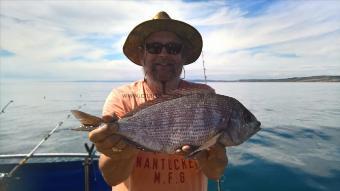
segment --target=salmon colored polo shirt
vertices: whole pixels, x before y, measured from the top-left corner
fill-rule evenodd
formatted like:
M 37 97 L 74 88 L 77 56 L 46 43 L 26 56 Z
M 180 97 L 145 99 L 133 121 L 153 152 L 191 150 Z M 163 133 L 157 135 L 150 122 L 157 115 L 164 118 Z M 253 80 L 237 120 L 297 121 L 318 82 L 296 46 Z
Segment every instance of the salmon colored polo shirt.
M 128 179 L 113 188 L 114 191 L 183 191 L 207 191 L 207 178 L 199 168 L 196 160 L 186 160 L 183 156 L 140 151 L 136 159 L 134 168 Z M 103 108 L 103 116 L 107 115 L 111 116 L 115 114 L 119 117 L 121 117 L 141 104 L 150 100 L 155 99 L 155 96 L 144 80 L 140 80 L 128 85 L 113 89 L 107 98 Z M 192 83 L 187 81 L 181 80 L 178 88 L 192 89 L 190 88 L 211 89 L 208 85 Z

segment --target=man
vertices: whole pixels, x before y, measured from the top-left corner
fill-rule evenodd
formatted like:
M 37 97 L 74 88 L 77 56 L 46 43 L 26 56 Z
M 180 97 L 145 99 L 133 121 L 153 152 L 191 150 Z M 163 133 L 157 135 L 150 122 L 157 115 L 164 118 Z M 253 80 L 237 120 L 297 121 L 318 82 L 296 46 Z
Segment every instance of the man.
M 192 63 L 200 56 L 202 48 L 202 38 L 199 32 L 187 23 L 171 19 L 166 12 L 160 12 L 151 20 L 141 23 L 132 30 L 127 38 L 123 48 L 124 53 L 132 62 L 143 67 L 145 79 L 133 83 L 113 90 L 106 100 L 103 110 L 103 119 L 106 121 L 111 121 L 113 116 L 122 117 L 128 112 L 136 108 L 140 104 L 177 89 L 183 88 L 188 89 L 192 88 L 211 89 L 208 85 L 196 84 L 179 79 L 182 71 L 183 65 Z M 190 145 L 183 145 L 182 149 L 176 150 L 177 154 L 172 155 L 161 153 L 144 152 L 125 142 L 123 138 L 114 134 L 114 130 L 108 125 L 90 132 L 89 136 L 90 140 L 95 143 L 97 150 L 102 153 L 100 158 L 99 165 L 104 178 L 109 185 L 113 186 L 113 190 L 122 191 L 128 190 L 135 191 L 157 190 L 164 191 L 172 190 L 182 191 L 202 191 L 207 190 L 207 177 L 213 179 L 218 179 L 223 173 L 227 163 L 227 159 L 224 147 L 218 144 L 214 145 L 206 151 L 202 151 L 195 155 L 195 159 L 187 160 L 183 157 L 191 151 Z

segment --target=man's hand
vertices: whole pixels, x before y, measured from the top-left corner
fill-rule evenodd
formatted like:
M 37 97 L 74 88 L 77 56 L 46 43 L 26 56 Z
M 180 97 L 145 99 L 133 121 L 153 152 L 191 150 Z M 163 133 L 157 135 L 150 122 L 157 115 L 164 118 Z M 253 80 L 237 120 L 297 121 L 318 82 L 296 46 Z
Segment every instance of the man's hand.
M 109 185 L 114 186 L 120 183 L 128 178 L 132 171 L 134 166 L 134 162 L 137 155 L 139 151 L 133 146 L 125 142 L 121 136 L 115 134 L 117 128 L 109 123 L 94 130 L 89 133 L 89 139 L 95 144 L 97 151 L 102 153 L 99 160 L 99 167 L 105 180 Z M 103 119 L 106 123 L 112 121 L 112 117 L 105 116 Z
M 218 180 L 223 174 L 225 168 L 228 163 L 228 159 L 226 153 L 225 147 L 222 144 L 218 143 L 211 147 L 207 150 L 205 150 L 201 151 L 194 156 L 197 161 L 198 161 L 199 166 L 205 175 L 210 179 Z M 185 155 L 189 154 L 193 151 L 189 145 L 184 145 L 182 148 L 177 150 L 176 153 Z
M 116 128 L 108 123 L 109 124 L 103 124 L 101 127 L 94 130 L 89 133 L 89 140 L 95 144 L 97 151 L 101 152 L 103 154 L 112 159 L 117 159 L 119 160 L 133 157 L 137 155 L 138 151 L 135 147 L 125 142 L 121 136 L 115 134 L 116 130 Z M 102 119 L 105 121 L 111 121 L 112 118 L 106 116 L 106 117 Z

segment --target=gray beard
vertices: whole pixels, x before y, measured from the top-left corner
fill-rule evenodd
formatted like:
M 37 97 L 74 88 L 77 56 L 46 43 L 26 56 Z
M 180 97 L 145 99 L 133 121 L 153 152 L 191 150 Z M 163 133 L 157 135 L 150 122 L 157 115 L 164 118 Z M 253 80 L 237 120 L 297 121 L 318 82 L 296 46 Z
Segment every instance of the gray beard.
M 157 71 L 157 66 L 156 64 L 152 66 L 151 75 L 154 80 L 164 82 L 169 81 L 177 77 L 176 75 L 176 71 L 174 65 L 170 65 L 166 66 L 169 67 L 169 72 L 165 74 L 167 75 L 161 74 Z
M 172 80 L 177 79 L 179 79 L 181 72 L 182 71 L 176 71 L 176 69 L 175 65 L 171 64 L 169 67 L 169 71 L 165 76 L 161 74 L 157 71 L 157 64 L 153 64 L 150 71 L 146 71 L 144 70 L 145 77 L 155 82 L 158 82 L 165 83 Z

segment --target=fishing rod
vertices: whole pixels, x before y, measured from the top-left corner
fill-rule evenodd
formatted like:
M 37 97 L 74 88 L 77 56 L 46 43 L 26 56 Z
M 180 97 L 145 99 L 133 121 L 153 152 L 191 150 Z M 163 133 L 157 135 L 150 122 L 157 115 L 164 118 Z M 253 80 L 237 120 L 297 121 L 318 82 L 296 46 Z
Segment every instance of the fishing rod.
M 203 69 L 204 79 L 205 84 L 207 84 L 207 79 L 206 70 L 204 57 L 203 50 L 201 54 L 202 58 L 202 65 Z M 217 180 L 216 183 L 217 187 L 217 191 L 221 191 L 221 178 Z
M 58 122 L 56 126 L 33 148 L 12 170 L 8 173 L 4 175 L 7 177 L 12 177 L 15 172 L 30 159 L 35 152 L 50 136 L 61 126 L 62 126 L 63 122 L 62 121 Z M 78 106 L 78 110 L 79 109 L 83 106 L 79 105 L 81 106 Z M 67 120 L 70 116 L 70 113 L 67 117 Z
M 204 78 L 205 84 L 207 84 L 207 80 L 206 69 L 205 64 L 203 50 L 201 56 L 202 54 L 202 62 L 203 68 Z
M 60 127 L 63 123 L 64 122 L 58 122 L 58 123 L 55 128 L 50 131 L 47 136 L 46 136 L 33 148 L 29 154 L 27 154 L 27 156 L 18 163 L 7 175 L 8 177 L 12 177 L 12 176 L 16 171 L 16 170 L 28 161 L 28 160 L 40 146 L 41 145 L 54 133 L 56 129 Z
M 203 50 L 201 55 L 202 57 L 202 65 L 203 69 L 204 79 L 205 84 L 207 84 L 207 79 L 206 70 L 204 57 Z M 217 191 L 221 191 L 221 178 L 216 181 L 217 187 Z
M 0 114 L 5 113 L 5 109 L 12 103 L 15 101 L 11 100 L 2 108 L 2 109 L 0 113 Z
M 206 70 L 204 57 L 203 50 L 201 55 L 202 57 L 202 65 L 203 69 L 204 79 L 205 84 L 207 84 L 207 79 Z M 221 191 L 221 178 L 216 181 L 217 187 L 217 191 Z

